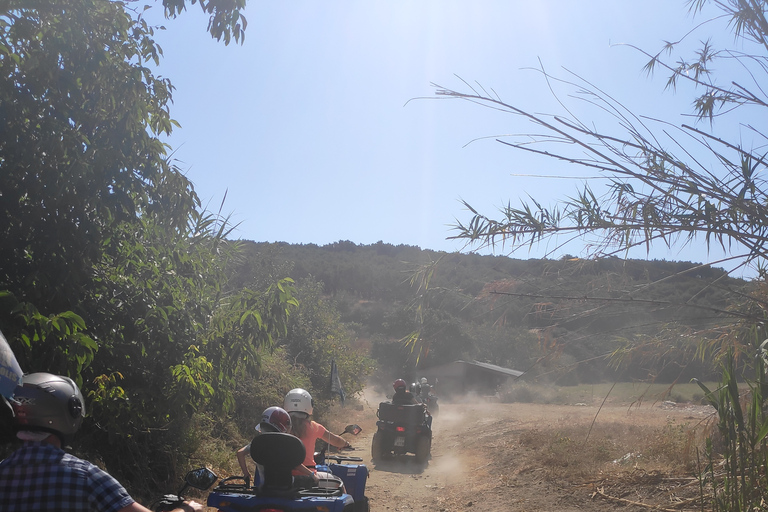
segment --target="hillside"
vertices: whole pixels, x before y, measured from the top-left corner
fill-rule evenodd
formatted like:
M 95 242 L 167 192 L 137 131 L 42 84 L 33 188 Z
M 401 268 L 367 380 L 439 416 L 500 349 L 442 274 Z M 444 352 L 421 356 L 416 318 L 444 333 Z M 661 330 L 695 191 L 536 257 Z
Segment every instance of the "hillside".
M 564 384 L 615 379 L 642 379 L 650 376 L 662 381 L 712 376 L 709 366 L 693 357 L 698 341 L 719 335 L 718 327 L 731 321 L 727 311 L 750 284 L 727 276 L 723 270 L 686 262 L 627 260 L 612 258 L 590 261 L 567 257 L 560 260 L 524 260 L 498 256 L 436 252 L 411 246 L 386 244 L 360 245 L 344 241 L 322 246 L 246 242 L 247 254 L 238 271 L 243 276 L 285 273 L 294 279 L 319 281 L 326 296 L 333 299 L 345 325 L 378 362 L 381 379 L 397 373 L 413 378 L 423 368 L 460 359 L 472 359 L 526 371 L 526 378 L 540 378 Z M 400 341 L 416 332 L 416 344 L 407 347 Z M 613 367 L 607 356 L 613 353 L 613 364 L 623 355 L 624 364 Z M 663 344 L 663 351 L 652 348 Z

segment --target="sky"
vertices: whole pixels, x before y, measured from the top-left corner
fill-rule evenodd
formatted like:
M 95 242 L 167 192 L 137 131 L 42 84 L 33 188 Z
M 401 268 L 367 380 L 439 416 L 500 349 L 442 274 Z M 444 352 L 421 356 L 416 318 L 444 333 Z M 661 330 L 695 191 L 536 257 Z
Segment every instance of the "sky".
M 683 0 L 617 0 L 329 1 L 251 2 L 244 12 L 248 22 L 244 45 L 216 43 L 205 32 L 207 20 L 196 4 L 178 18 L 161 22 L 168 29 L 155 36 L 165 55 L 156 73 L 171 79 L 176 88 L 171 114 L 181 125 L 167 141 L 208 210 L 223 210 L 238 225 L 233 237 L 248 240 L 323 245 L 343 240 L 366 245 L 380 241 L 451 252 L 473 250 L 461 241 L 450 240 L 452 224 L 470 219 L 462 200 L 491 217 L 503 205 L 532 197 L 548 206 L 573 194 L 590 172 L 577 168 L 560 169 L 551 159 L 533 157 L 495 142 L 494 137 L 527 129 L 510 116 L 466 102 L 436 98 L 434 84 L 467 91 L 465 83 L 497 93 L 503 100 L 536 112 L 554 112 L 560 107 L 539 73 L 531 69 L 542 65 L 550 72 L 564 76 L 572 70 L 637 111 L 683 123 L 680 114 L 689 112 L 693 95 L 664 92 L 664 76 L 650 78 L 641 70 L 648 58 L 622 42 L 656 53 L 666 40 L 678 39 L 694 25 Z M 686 248 L 655 248 L 650 258 L 701 261 L 719 258 L 700 245 Z M 510 253 L 500 248 L 495 253 L 520 258 L 587 254 L 582 244 L 572 244 L 563 249 L 546 246 Z M 160 14 L 158 6 L 146 14 L 152 21 Z M 541 178 L 566 174 L 577 179 Z

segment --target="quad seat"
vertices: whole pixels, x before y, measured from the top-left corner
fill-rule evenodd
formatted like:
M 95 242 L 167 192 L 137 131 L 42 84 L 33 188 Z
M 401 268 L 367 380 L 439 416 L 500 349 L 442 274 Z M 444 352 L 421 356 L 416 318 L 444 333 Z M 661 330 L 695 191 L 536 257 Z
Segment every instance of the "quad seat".
M 299 438 L 287 433 L 271 432 L 264 432 L 256 436 L 251 443 L 250 453 L 252 460 L 264 467 L 264 483 L 261 490 L 267 494 L 279 491 L 289 491 L 294 487 L 293 482 L 292 470 L 303 462 L 305 455 L 305 448 L 303 443 Z
M 287 433 L 271 432 L 264 432 L 256 436 L 251 443 L 250 453 L 252 460 L 264 467 L 264 482 L 258 494 L 262 496 L 277 497 L 291 499 L 301 496 L 318 496 L 322 497 L 339 496 L 343 493 L 339 489 L 322 489 L 313 487 L 314 481 L 309 477 L 294 477 L 291 472 L 305 460 L 305 448 L 303 443 L 299 438 Z
M 425 420 L 425 406 L 422 404 L 394 404 L 387 401 L 379 403 L 378 416 L 381 421 L 401 424 L 407 426 L 418 426 L 424 424 Z

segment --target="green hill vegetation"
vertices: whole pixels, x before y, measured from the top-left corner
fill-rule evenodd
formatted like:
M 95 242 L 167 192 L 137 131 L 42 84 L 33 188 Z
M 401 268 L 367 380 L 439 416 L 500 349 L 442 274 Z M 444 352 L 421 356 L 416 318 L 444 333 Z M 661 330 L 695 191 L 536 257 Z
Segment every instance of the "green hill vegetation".
M 711 379 L 715 374 L 709 360 L 695 357 L 701 342 L 721 335 L 719 328 L 730 317 L 729 309 L 750 284 L 730 277 L 723 270 L 686 262 L 605 259 L 590 261 L 567 257 L 557 260 L 521 260 L 501 256 L 441 253 L 410 246 L 385 244 L 357 245 L 346 240 L 324 246 L 254 243 L 245 243 L 246 257 L 238 271 L 242 279 L 255 269 L 286 264 L 297 283 L 313 282 L 321 286 L 322 294 L 335 304 L 341 321 L 359 347 L 365 347 L 376 362 L 376 375 L 383 384 L 395 376 L 416 377 L 419 369 L 462 359 L 486 362 L 527 372 L 525 378 L 561 384 L 589 383 L 610 380 L 652 379 L 661 382 L 687 381 L 694 377 Z M 410 346 L 403 342 L 418 331 L 418 340 Z M 663 351 L 656 350 L 662 341 Z

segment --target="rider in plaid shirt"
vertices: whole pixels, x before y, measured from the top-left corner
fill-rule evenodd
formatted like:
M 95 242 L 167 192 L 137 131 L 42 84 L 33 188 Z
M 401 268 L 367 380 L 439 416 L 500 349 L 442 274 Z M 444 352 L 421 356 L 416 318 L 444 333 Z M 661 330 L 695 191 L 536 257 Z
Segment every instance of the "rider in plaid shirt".
M 151 512 L 146 508 L 135 502 L 118 481 L 91 463 L 67 453 L 61 448 L 79 428 L 85 415 L 83 397 L 78 387 L 71 379 L 45 373 L 24 375 L 22 385 L 17 387 L 11 402 L 17 436 L 23 443 L 22 447 L 0 463 L 0 512 L 40 512 L 53 510 L 65 512 Z M 184 502 L 175 511 L 203 511 L 203 506 L 195 502 Z
M 122 486 L 111 476 L 94 465 L 65 452 L 51 443 L 27 441 L 23 446 L 0 464 L 0 510 L 9 512 L 14 510 L 31 512 L 50 510 L 71 511 L 88 510 L 110 512 L 117 512 L 135 502 Z

